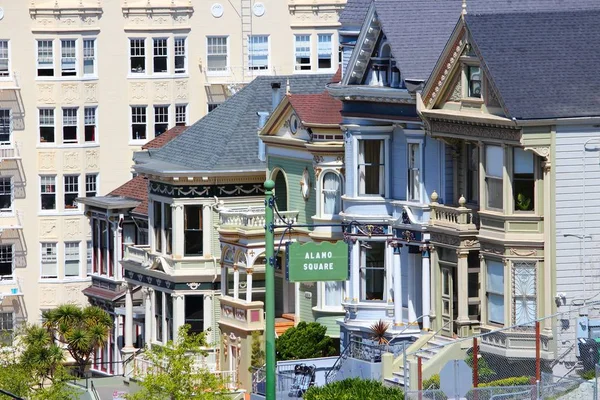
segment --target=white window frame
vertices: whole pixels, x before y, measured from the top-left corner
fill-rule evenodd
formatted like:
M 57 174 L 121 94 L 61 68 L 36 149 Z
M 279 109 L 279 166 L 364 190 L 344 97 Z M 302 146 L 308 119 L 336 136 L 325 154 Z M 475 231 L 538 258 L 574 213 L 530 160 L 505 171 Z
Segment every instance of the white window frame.
M 40 175 L 39 178 L 40 195 L 39 196 L 39 208 L 41 213 L 55 213 L 58 209 L 57 196 L 56 175 Z M 43 203 L 42 198 L 43 194 L 49 194 L 47 195 L 54 194 L 54 208 L 45 210 L 41 208 Z M 51 188 L 53 185 L 54 191 L 46 191 L 42 192 L 42 184 L 46 187 L 50 186 Z
M 0 209 L 0 213 L 8 213 L 13 211 L 14 203 L 14 188 L 13 177 L 9 176 L 4 176 L 0 177 L 0 194 L 4 195 L 6 194 L 10 194 L 10 202 L 11 204 L 9 208 L 2 208 Z M 6 180 L 8 183 L 9 193 L 4 193 L 4 189 Z
M 87 240 L 86 243 L 86 275 L 89 276 L 93 274 L 93 249 L 94 251 L 92 240 Z
M 170 124 L 169 105 L 153 105 L 153 133 L 155 138 L 161 135 L 159 133 L 157 136 L 157 125 L 165 125 L 166 123 L 166 128 L 161 134 L 165 132 L 170 129 Z M 159 113 L 160 110 L 166 110 L 166 113 Z
M 344 193 L 344 181 L 343 177 L 339 172 L 334 169 L 325 169 L 321 171 L 318 182 L 319 200 L 318 204 L 319 210 L 319 214 L 321 218 L 328 219 L 339 219 L 339 214 L 329 214 L 325 213 L 325 190 L 324 186 L 325 182 L 325 176 L 330 173 L 334 174 L 339 178 L 340 182 L 339 194 L 340 212 L 343 210 L 342 198 L 341 198 Z
M 63 246 L 64 260 L 64 268 L 63 275 L 65 279 L 78 279 L 81 275 L 81 265 L 82 267 L 81 258 L 81 242 L 77 241 L 66 241 Z M 77 275 L 67 275 L 67 261 L 77 261 Z M 73 250 L 75 248 L 76 252 Z
M 188 105 L 186 104 L 177 104 L 175 107 L 175 125 L 178 126 L 187 126 L 188 124 Z M 181 111 L 183 108 L 183 114 Z
M 130 105 L 130 143 L 143 143 L 147 142 L 148 138 L 148 105 Z M 142 116 L 142 114 L 134 114 L 135 109 L 143 109 L 144 111 L 143 116 L 145 120 L 144 124 L 145 126 L 145 138 L 134 138 L 133 135 L 134 132 L 133 125 L 142 125 L 142 123 L 134 123 L 134 116 L 137 118 Z
M 44 79 L 55 78 L 55 73 L 54 44 L 54 39 L 47 39 L 41 38 L 36 40 L 35 52 L 36 62 L 36 78 L 40 79 Z M 41 42 L 51 43 L 50 44 L 49 52 L 50 50 L 49 58 L 52 64 L 45 64 L 40 62 L 40 60 L 48 58 L 40 57 L 40 46 L 39 48 Z M 47 76 L 43 75 L 39 75 L 39 70 L 52 70 L 52 75 Z M 44 54 L 49 50 L 45 49 Z
M 423 192 L 424 194 L 423 185 L 424 181 L 423 176 L 423 139 L 407 138 L 407 201 L 423 202 Z M 414 193 L 410 185 L 410 179 L 408 178 L 414 170 L 417 170 L 417 176 L 418 182 L 417 193 Z M 417 152 L 418 156 L 417 165 L 415 166 L 411 166 L 411 147 L 416 145 L 418 148 Z
M 173 42 L 173 68 L 174 74 L 188 74 L 188 38 L 184 36 L 175 36 Z M 176 63 L 177 57 L 184 57 L 184 68 L 177 68 Z M 182 47 L 179 42 L 183 41 L 183 54 L 181 54 Z
M 312 47 L 312 35 L 309 33 L 304 33 L 300 34 L 294 34 L 294 72 L 299 73 L 305 73 L 309 72 L 313 70 L 312 65 L 313 60 Z M 304 54 L 305 51 L 298 52 L 299 48 L 305 49 L 307 45 L 301 46 L 298 45 L 307 42 L 304 40 L 300 41 L 297 39 L 301 37 L 304 38 L 308 37 L 308 63 L 298 63 L 298 58 L 307 58 L 299 56 L 299 54 Z M 307 66 L 310 68 L 301 68 Z
M 38 108 L 38 144 L 43 145 L 54 145 L 57 141 L 56 116 L 55 108 Z M 54 136 L 53 141 L 45 142 L 41 141 L 41 127 L 52 127 L 54 131 L 53 136 Z M 50 116 L 48 115 L 51 111 L 51 124 L 50 121 Z
M 63 144 L 77 144 L 79 140 L 79 136 L 80 136 L 78 127 L 79 123 L 78 115 L 79 111 L 78 107 L 63 107 L 62 110 L 62 134 L 61 138 Z M 65 127 L 75 127 L 75 140 L 65 141 Z M 65 115 L 65 113 L 70 114 L 72 115 Z
M 128 67 L 128 75 L 133 76 L 144 76 L 148 74 L 148 55 L 146 49 L 146 38 L 134 37 L 130 37 L 128 40 L 128 50 L 129 54 Z M 143 57 L 144 61 L 144 71 L 132 71 L 132 57 Z M 143 50 L 143 56 L 138 54 L 132 55 L 132 49 L 135 48 L 136 50 L 141 49 Z M 133 47 L 134 41 L 137 45 L 139 42 L 141 40 L 142 46 Z
M 388 276 L 387 271 L 388 267 L 387 246 L 385 241 L 365 241 L 357 241 L 356 245 L 358 246 L 359 252 L 360 284 L 360 290 L 359 301 L 362 303 L 376 304 L 387 303 L 389 290 L 389 286 L 392 282 L 388 282 Z M 372 243 L 383 243 L 383 277 L 384 281 L 383 286 L 383 299 L 373 300 L 366 300 L 366 279 L 367 267 L 366 263 L 367 257 L 367 249 L 360 245 L 363 243 L 370 245 Z
M 2 39 L 0 42 L 0 60 L 6 59 L 6 64 L 7 68 L 5 73 L 0 70 L 0 79 L 9 79 L 12 77 L 11 60 L 11 45 L 10 40 L 6 39 Z M 4 48 L 6 52 L 6 57 L 3 57 Z
M 379 140 L 383 141 L 384 147 L 384 162 L 383 185 L 380 181 L 380 193 L 383 187 L 383 194 L 365 194 L 361 193 L 361 187 L 360 176 L 357 175 L 357 179 L 355 179 L 355 192 L 358 197 L 387 198 L 390 193 L 390 185 L 389 181 L 390 173 L 390 137 L 387 135 L 378 135 L 353 135 L 354 153 L 354 164 L 356 167 L 356 172 L 360 174 L 360 167 L 359 163 L 360 157 L 360 142 L 364 140 Z
M 152 37 L 152 75 L 167 75 L 171 72 L 170 61 L 170 52 L 171 54 L 170 45 L 170 40 L 166 37 Z M 162 71 L 156 72 L 154 64 L 155 60 L 158 57 L 165 58 L 166 71 Z M 165 54 L 155 55 L 157 48 L 165 52 Z M 164 46 L 156 46 L 157 41 L 164 41 Z
M 61 77 L 66 78 L 73 78 L 78 76 L 78 58 L 79 53 L 78 48 L 78 40 L 70 38 L 60 38 L 60 59 L 61 57 L 60 65 Z M 65 60 L 69 59 L 73 59 L 72 63 L 74 67 L 71 69 L 65 69 Z M 72 42 L 72 46 L 64 46 L 68 41 L 68 43 Z M 68 56 L 65 56 L 65 49 L 69 51 Z M 65 75 L 66 72 L 69 75 Z M 72 52 L 74 54 L 69 54 Z
M 317 69 L 320 71 L 329 71 L 333 70 L 335 65 L 334 62 L 334 51 L 333 47 L 334 39 L 334 33 L 318 33 L 317 36 Z M 330 63 L 330 68 L 319 68 L 319 60 L 321 59 L 320 44 L 322 43 L 326 43 L 326 41 L 321 42 L 321 38 L 329 37 L 330 51 L 329 55 Z M 323 57 L 324 59 L 327 57 Z
M 345 291 L 345 285 L 343 281 L 334 281 L 330 282 L 319 282 L 317 288 L 317 292 L 318 300 L 317 304 L 320 311 L 341 312 L 343 311 L 342 301 L 344 301 Z M 327 304 L 326 285 L 329 284 L 333 284 L 333 283 L 337 284 L 341 286 L 340 291 L 340 297 L 338 305 L 333 305 Z
M 84 106 L 84 125 L 83 138 L 83 142 L 89 144 L 98 143 L 98 106 Z M 86 138 L 86 128 L 89 126 L 94 126 L 94 140 L 89 142 Z M 92 111 L 91 113 L 88 111 Z
M 249 72 L 253 74 L 264 73 L 268 73 L 271 68 L 271 46 L 270 35 L 266 34 L 254 34 L 247 36 L 248 53 L 247 68 Z M 267 57 L 266 66 L 259 66 L 258 68 L 254 68 L 253 61 L 253 57 L 261 55 L 253 55 L 253 48 L 254 42 L 252 41 L 256 38 L 257 39 L 261 39 L 259 45 L 263 45 L 262 39 L 266 39 Z
M 0 262 L 9 262 L 7 261 L 3 261 L 4 257 L 10 252 L 11 273 L 7 275 L 0 275 L 0 281 L 12 281 L 14 278 L 14 274 L 15 264 L 14 259 L 15 254 L 14 252 L 15 248 L 13 244 L 2 244 L 0 247 Z M 4 249 L 9 249 L 6 253 Z
M 499 212 L 503 212 L 506 206 L 506 202 L 504 198 L 504 191 L 506 186 L 504 180 L 504 172 L 506 161 L 506 150 L 504 146 L 497 144 L 485 144 L 484 149 L 484 160 L 485 182 L 485 204 L 484 202 L 485 209 Z M 502 160 L 501 171 L 500 176 L 492 175 L 488 173 L 489 168 L 488 165 L 488 148 L 492 148 L 490 147 L 500 148 L 502 153 Z M 502 207 L 499 208 L 490 206 L 490 199 L 489 180 L 500 181 L 502 190 L 501 191 L 501 195 Z
M 5 112 L 8 111 L 8 132 L 9 140 L 7 141 L 0 141 L 0 146 L 5 145 L 12 145 L 13 143 L 13 118 L 12 109 L 8 108 L 0 108 L 0 114 Z M 0 120 L 1 122 L 4 118 L 0 116 Z
M 206 71 L 207 75 L 218 76 L 222 76 L 229 75 L 230 71 L 230 41 L 228 35 L 212 35 L 206 37 Z M 223 44 L 209 44 L 210 40 L 223 39 L 225 40 L 226 57 L 225 70 L 215 69 L 211 70 L 209 66 L 209 58 L 211 55 L 216 56 L 220 56 L 224 55 L 221 53 L 209 54 L 209 48 L 217 46 L 223 46 Z
M 98 174 L 94 173 L 88 173 L 86 174 L 85 175 L 85 197 L 93 197 L 98 195 Z M 92 193 L 93 191 L 94 195 L 95 196 L 88 196 L 88 194 Z
M 83 48 L 82 67 L 82 75 L 85 77 L 97 77 L 98 73 L 97 68 L 97 38 L 83 38 L 82 43 Z M 93 73 L 86 73 L 85 64 L 86 60 L 92 60 Z M 91 47 L 87 46 L 86 48 L 86 43 L 90 43 L 88 42 L 93 42 Z
M 506 321 L 505 319 L 506 309 L 506 294 L 504 289 L 506 280 L 506 269 L 502 260 L 494 259 L 485 259 L 485 271 L 486 277 L 485 284 L 486 306 L 486 313 L 487 315 L 485 323 L 495 325 L 504 326 Z M 502 285 L 502 292 L 491 290 L 490 285 L 489 269 L 491 262 L 499 264 L 502 268 L 502 274 L 503 278 Z M 490 295 L 495 297 L 502 298 L 503 303 L 502 308 L 502 321 L 496 321 L 491 319 L 490 305 L 491 303 L 490 299 Z
M 67 208 L 66 203 L 66 196 L 75 194 L 77 199 L 80 195 L 81 184 L 80 179 L 80 175 L 69 175 L 63 175 L 63 199 L 62 204 L 64 208 L 65 212 L 79 211 L 80 207 L 81 207 L 79 203 L 72 208 Z M 74 191 L 73 189 L 76 185 L 76 190 Z
M 537 278 L 538 277 L 537 264 L 536 260 L 511 260 L 512 267 L 511 270 L 512 277 L 511 278 L 512 286 L 511 290 L 512 304 L 512 325 L 519 325 L 520 329 L 533 328 L 535 325 L 535 321 L 537 318 L 538 305 L 537 298 L 538 291 Z M 533 284 L 531 288 L 533 293 L 520 293 L 524 288 L 517 279 L 518 271 L 528 270 L 527 274 L 529 274 L 533 279 Z M 522 308 L 525 304 L 525 308 L 529 309 L 531 301 L 533 303 L 532 314 L 528 319 L 519 321 L 517 313 L 517 309 Z
M 58 242 L 40 242 L 40 279 L 58 279 Z M 49 274 L 45 275 L 43 266 L 45 262 L 44 260 L 50 260 L 50 262 L 46 262 L 46 264 L 51 264 L 54 260 L 54 274 Z M 46 254 L 45 249 L 51 249 L 50 254 Z

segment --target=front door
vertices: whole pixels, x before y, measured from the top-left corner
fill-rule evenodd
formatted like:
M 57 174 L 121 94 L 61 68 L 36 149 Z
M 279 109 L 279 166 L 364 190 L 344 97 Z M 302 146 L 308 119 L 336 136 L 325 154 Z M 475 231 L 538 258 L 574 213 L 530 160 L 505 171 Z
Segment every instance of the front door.
M 442 304 L 441 315 L 442 329 L 441 331 L 442 335 L 452 337 L 454 330 L 454 278 L 453 274 L 454 268 L 450 267 L 441 267 L 441 282 Z

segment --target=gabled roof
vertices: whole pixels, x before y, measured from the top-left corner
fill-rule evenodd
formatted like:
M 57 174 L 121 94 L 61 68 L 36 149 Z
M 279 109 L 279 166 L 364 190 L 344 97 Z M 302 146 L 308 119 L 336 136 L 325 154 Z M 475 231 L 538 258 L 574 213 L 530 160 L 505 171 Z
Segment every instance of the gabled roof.
M 148 211 L 148 188 L 147 179 L 140 175 L 138 175 L 124 184 L 110 192 L 107 196 L 112 196 L 132 199 L 140 201 L 140 204 L 135 207 L 132 211 L 134 213 L 143 215 L 147 215 Z
M 316 94 L 294 94 L 288 95 L 288 100 L 298 115 L 303 124 L 318 125 L 332 125 L 336 126 L 342 123 L 341 111 L 342 109 L 342 102 L 330 96 L 327 92 Z
M 141 162 L 133 167 L 140 172 L 171 174 L 182 173 L 221 173 L 265 171 L 265 163 L 258 159 L 258 137 L 257 133 L 259 117 L 256 112 L 270 112 L 272 108 L 272 92 L 271 83 L 280 83 L 281 98 L 284 96 L 288 79 L 291 92 L 300 94 L 311 93 L 320 93 L 331 80 L 332 75 L 311 74 L 313 75 L 269 76 L 259 76 L 237 93 L 190 127 L 162 148 L 157 150 L 149 149 L 148 156 L 135 160 Z
M 340 15 L 339 20 L 343 28 L 349 26 L 360 26 L 365 18 L 367 11 L 372 0 L 347 0 L 346 4 Z
M 534 13 L 516 13 L 496 15 L 466 15 L 466 25 L 471 35 L 474 47 L 482 60 L 485 70 L 497 89 L 509 117 L 519 119 L 537 119 L 594 116 L 600 115 L 600 75 L 597 70 L 600 62 L 600 10 Z
M 143 150 L 159 148 L 163 147 L 167 143 L 176 137 L 180 134 L 187 129 L 187 126 L 174 126 L 174 127 L 166 131 L 162 134 L 142 146 Z

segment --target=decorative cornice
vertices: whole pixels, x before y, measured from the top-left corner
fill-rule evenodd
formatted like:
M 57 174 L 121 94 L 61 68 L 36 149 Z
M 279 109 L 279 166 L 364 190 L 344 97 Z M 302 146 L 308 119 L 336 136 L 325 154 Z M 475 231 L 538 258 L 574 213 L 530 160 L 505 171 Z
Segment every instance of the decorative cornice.
M 215 196 L 222 197 L 233 197 L 256 196 L 264 195 L 264 189 L 263 185 L 258 183 L 252 184 L 204 185 L 172 185 L 160 182 L 156 182 L 150 181 L 149 186 L 149 193 L 152 194 L 174 198 L 211 198 Z
M 191 1 L 180 0 L 162 1 L 163 4 L 159 4 L 155 1 L 153 5 L 148 2 L 125 0 L 122 7 L 122 13 L 125 20 L 125 30 L 146 30 L 171 28 L 176 29 L 191 29 L 190 19 L 194 11 Z
M 506 141 L 519 142 L 521 135 L 521 131 L 516 129 L 507 128 L 498 126 L 487 125 L 463 122 L 453 122 L 445 120 L 432 119 L 429 124 L 430 133 L 431 133 L 433 137 L 440 135 L 445 135 L 458 136 L 465 139 L 471 138 L 484 139 L 492 139 L 500 141 Z
M 33 1 L 30 7 L 29 12 L 33 24 L 32 31 L 78 31 L 99 30 L 98 22 L 103 13 L 100 2 L 82 1 L 79 6 L 61 7 L 57 5 L 56 7 L 36 7 Z
M 291 27 L 293 28 L 297 26 L 340 26 L 339 19 L 339 15 L 344 7 L 344 2 L 340 0 L 331 1 L 324 1 L 319 4 L 313 1 L 291 0 L 288 8 L 291 19 Z

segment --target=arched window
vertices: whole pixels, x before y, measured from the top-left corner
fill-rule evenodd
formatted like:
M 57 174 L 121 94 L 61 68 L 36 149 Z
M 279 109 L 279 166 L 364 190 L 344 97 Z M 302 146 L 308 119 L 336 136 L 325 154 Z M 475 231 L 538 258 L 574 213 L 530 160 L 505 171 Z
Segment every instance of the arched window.
M 275 176 L 274 183 L 275 181 L 275 186 L 276 206 L 279 211 L 287 211 L 287 183 L 284 174 L 281 170 L 278 170 Z
M 327 172 L 323 175 L 322 182 L 322 187 L 323 205 L 322 214 L 331 216 L 339 214 L 341 210 L 341 195 L 342 185 L 340 176 L 334 172 Z

